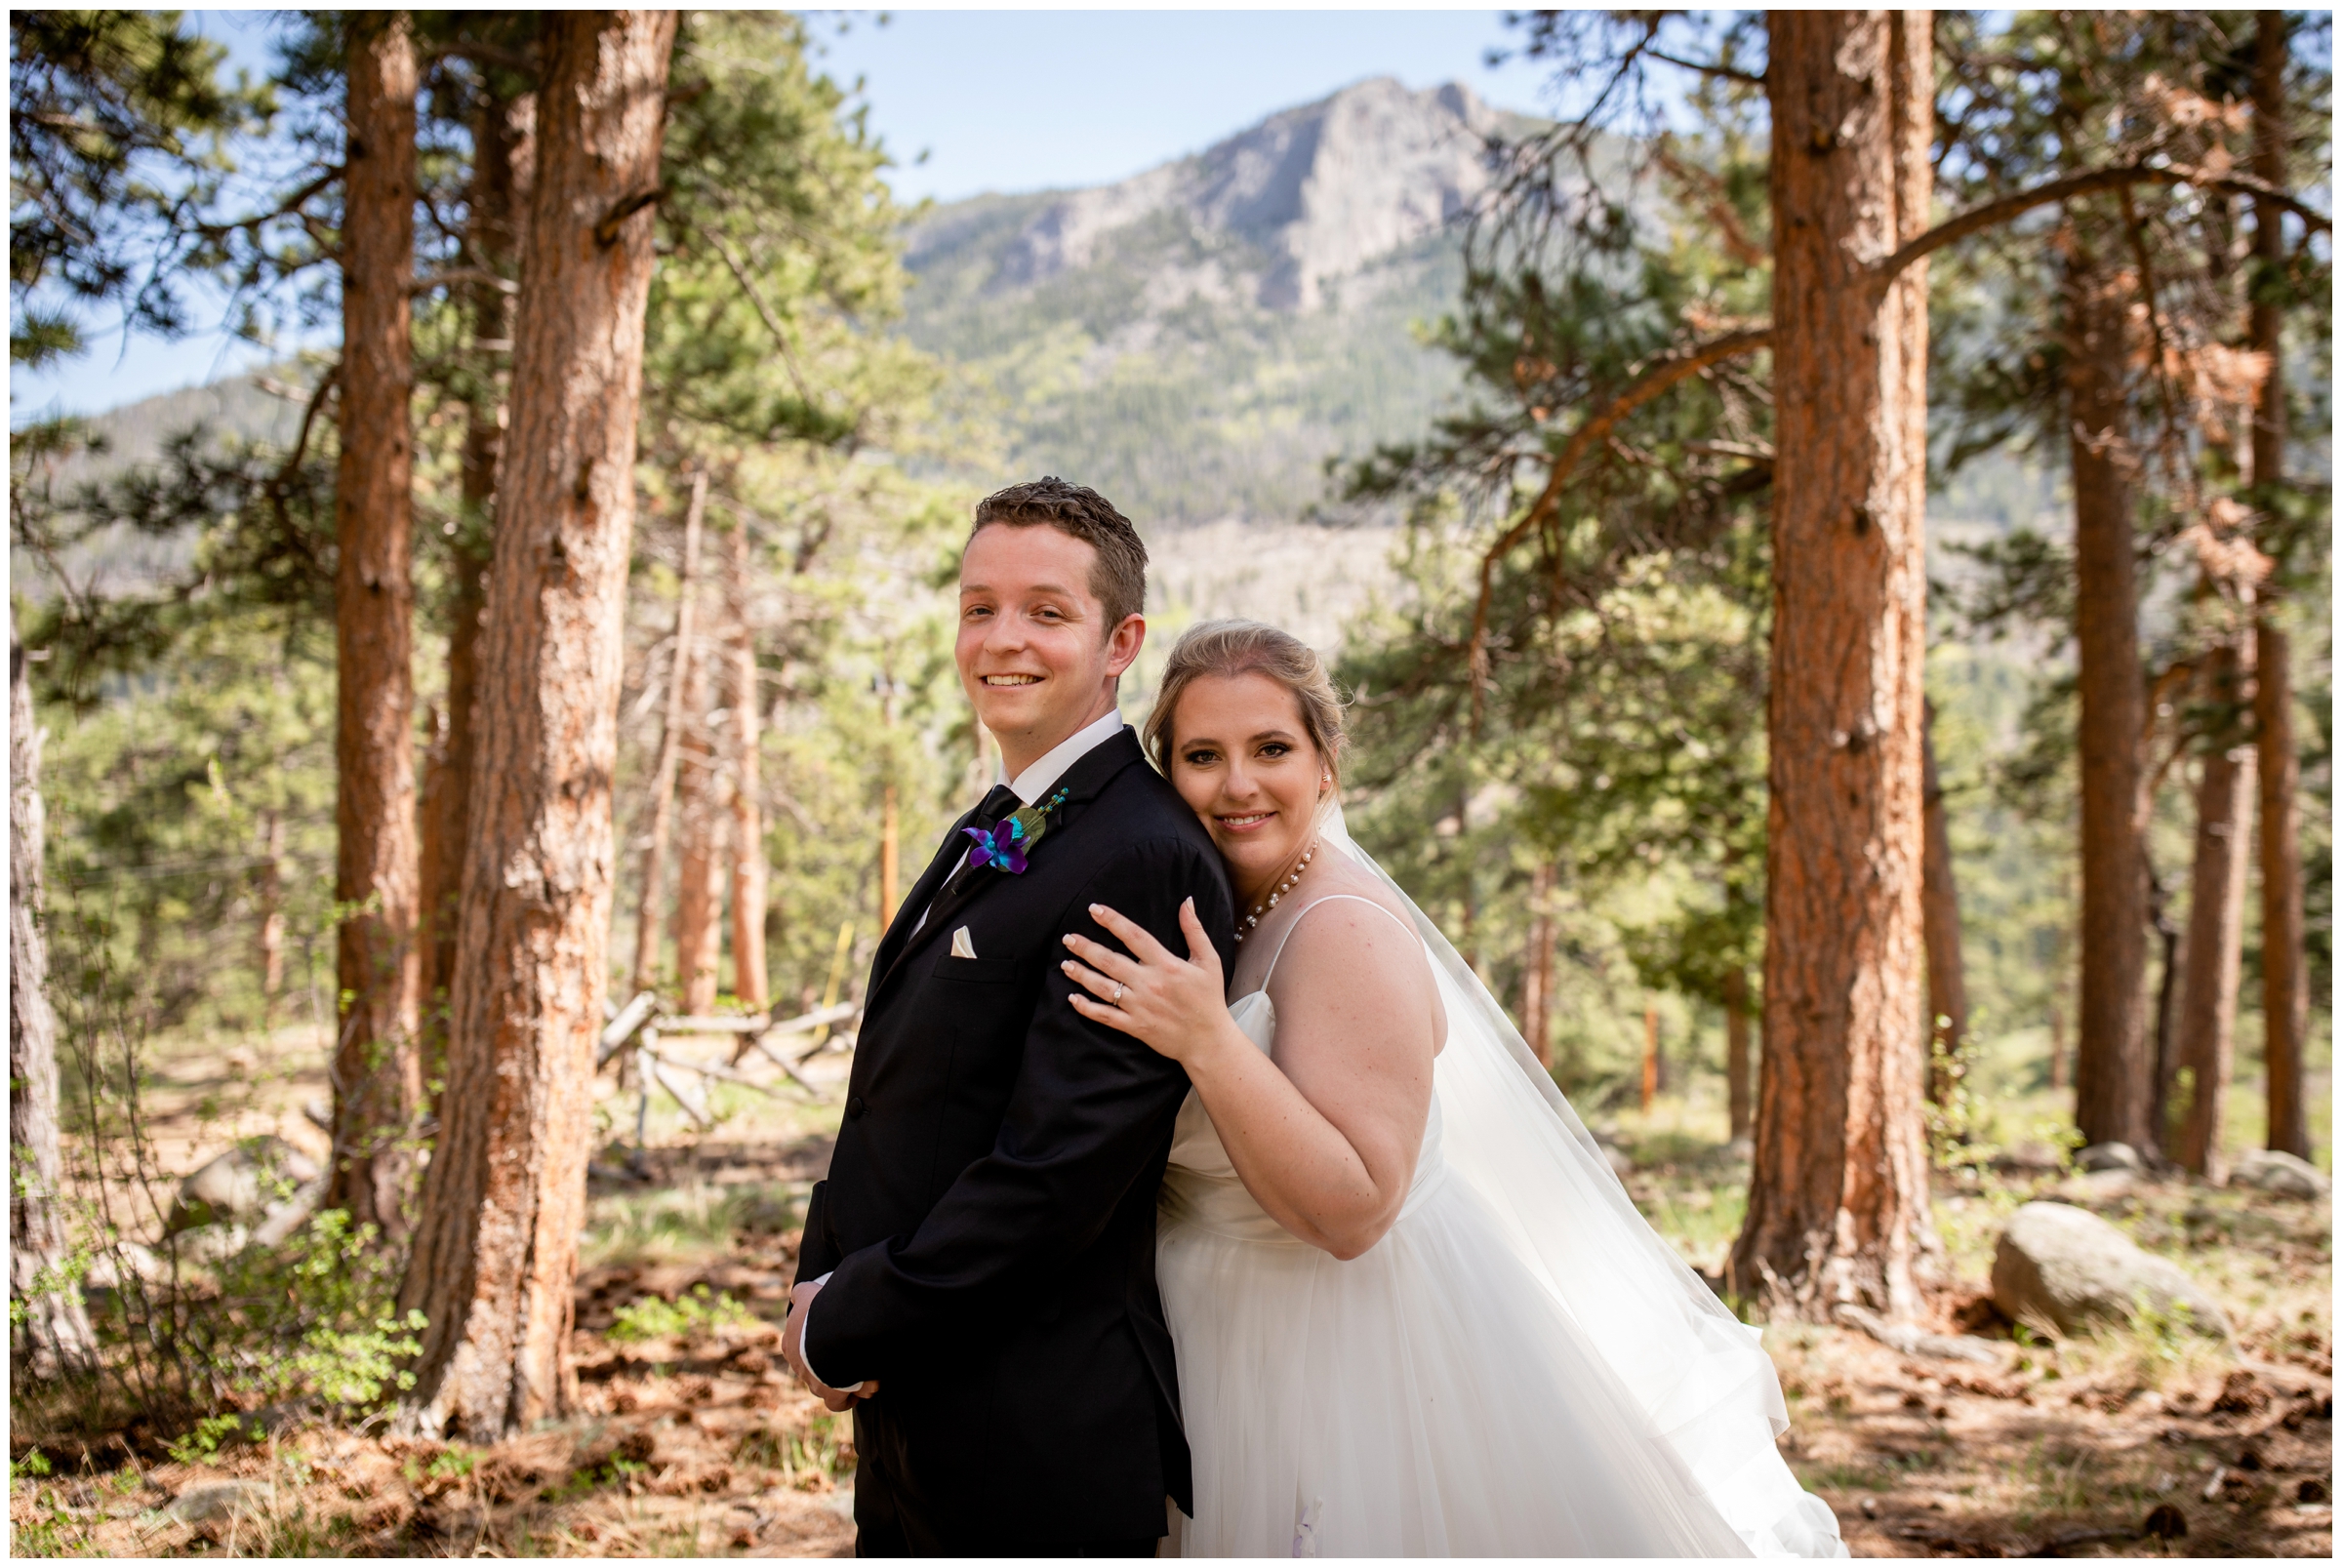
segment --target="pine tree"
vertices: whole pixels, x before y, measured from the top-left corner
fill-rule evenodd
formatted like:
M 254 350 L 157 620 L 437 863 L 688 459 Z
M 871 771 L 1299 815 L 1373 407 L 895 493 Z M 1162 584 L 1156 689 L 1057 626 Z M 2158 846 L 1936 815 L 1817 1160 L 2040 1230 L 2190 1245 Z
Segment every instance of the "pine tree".
M 429 1319 L 410 1418 L 421 1429 L 489 1440 L 573 1407 L 575 1374 L 566 1361 L 589 1131 L 588 1095 L 611 913 L 612 814 L 621 628 L 631 530 L 643 339 L 673 13 L 569 13 L 547 20 L 532 198 L 480 692 L 481 757 L 464 886 L 464 941 L 456 958 L 442 1119 L 401 1303 Z

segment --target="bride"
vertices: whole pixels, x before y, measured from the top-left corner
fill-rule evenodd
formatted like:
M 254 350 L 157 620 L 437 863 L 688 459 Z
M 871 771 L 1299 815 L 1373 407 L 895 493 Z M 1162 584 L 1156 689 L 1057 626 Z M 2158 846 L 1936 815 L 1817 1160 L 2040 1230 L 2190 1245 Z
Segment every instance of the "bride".
M 1092 911 L 1129 951 L 1068 936 L 1077 1007 L 1181 1063 L 1191 1080 L 1160 1196 L 1157 1272 L 1177 1351 L 1184 1419 L 1194 1461 L 1194 1518 L 1172 1517 L 1169 1548 L 1187 1555 L 1844 1555 L 1834 1515 L 1798 1486 L 1773 1446 L 1787 1420 L 1773 1367 L 1756 1342 L 1642 1220 L 1586 1132 L 1486 990 L 1426 917 L 1344 831 L 1336 795 L 1343 741 L 1340 703 L 1316 656 L 1289 634 L 1255 623 L 1194 626 L 1173 649 L 1145 737 L 1151 754 L 1220 846 L 1241 909 L 1233 975 L 1227 977 L 1191 908 L 1183 959 L 1103 905 Z

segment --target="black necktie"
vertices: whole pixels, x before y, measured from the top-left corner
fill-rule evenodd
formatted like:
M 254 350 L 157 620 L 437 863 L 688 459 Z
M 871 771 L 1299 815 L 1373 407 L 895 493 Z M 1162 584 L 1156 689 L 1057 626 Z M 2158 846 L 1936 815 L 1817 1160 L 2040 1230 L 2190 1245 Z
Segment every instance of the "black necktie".
M 1006 784 L 996 784 L 980 804 L 969 824 L 989 831 L 1022 805 L 1021 797 Z M 963 851 L 960 861 L 947 880 L 947 885 L 953 883 L 971 868 L 965 851 L 973 846 L 963 833 L 960 838 Z
M 989 830 L 997 824 L 1000 820 L 1013 813 L 1022 803 L 1021 797 L 1006 784 L 995 784 L 977 809 L 972 823 Z

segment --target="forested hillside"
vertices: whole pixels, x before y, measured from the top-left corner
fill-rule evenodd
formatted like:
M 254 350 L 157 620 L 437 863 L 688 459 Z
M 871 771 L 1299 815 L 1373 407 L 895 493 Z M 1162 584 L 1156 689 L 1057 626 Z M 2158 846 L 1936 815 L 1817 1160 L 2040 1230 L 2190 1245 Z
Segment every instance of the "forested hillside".
M 1456 387 L 1455 367 L 1411 330 L 1437 319 L 1461 282 L 1456 225 L 1486 185 L 1478 140 L 1508 124 L 1459 85 L 1413 93 L 1386 77 L 1281 113 L 1194 156 L 1095 190 L 981 197 L 937 209 L 909 230 L 906 261 L 916 277 L 904 326 L 914 342 L 971 370 L 996 398 L 1008 431 L 1002 471 L 1075 473 L 1126 505 L 1143 526 L 1294 519 L 1323 502 L 1322 463 L 1417 429 Z

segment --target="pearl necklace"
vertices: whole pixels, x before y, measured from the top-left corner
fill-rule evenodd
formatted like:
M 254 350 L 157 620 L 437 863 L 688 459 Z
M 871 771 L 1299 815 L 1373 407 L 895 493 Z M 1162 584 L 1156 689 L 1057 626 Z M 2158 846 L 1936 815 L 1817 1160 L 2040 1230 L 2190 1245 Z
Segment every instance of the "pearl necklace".
M 1300 861 L 1264 902 L 1256 905 L 1234 933 L 1234 942 L 1240 945 L 1268 911 L 1276 905 L 1284 892 L 1290 891 L 1311 863 L 1318 845 L 1314 840 Z

